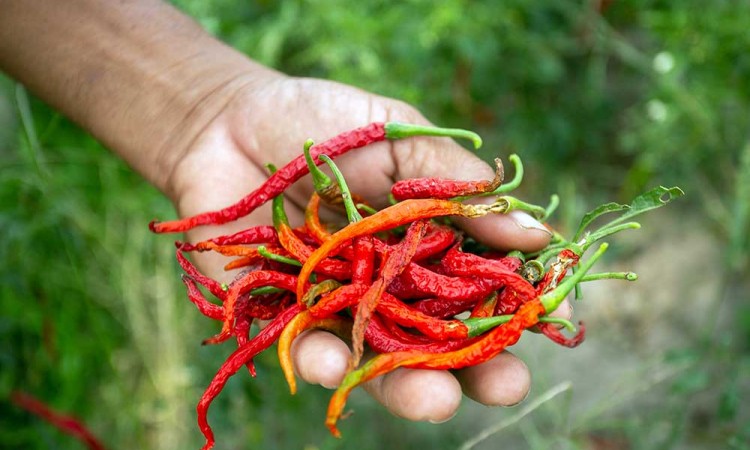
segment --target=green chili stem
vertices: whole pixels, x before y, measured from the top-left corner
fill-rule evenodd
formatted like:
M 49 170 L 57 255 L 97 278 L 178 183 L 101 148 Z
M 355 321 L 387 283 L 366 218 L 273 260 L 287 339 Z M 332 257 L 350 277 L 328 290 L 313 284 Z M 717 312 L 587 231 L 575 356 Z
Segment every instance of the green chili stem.
M 553 194 L 550 198 L 550 202 L 545 210 L 544 216 L 539 219 L 543 221 L 546 220 L 552 215 L 559 205 L 560 201 L 559 196 L 555 194 Z
M 571 332 L 575 333 L 577 330 L 576 326 L 569 320 L 562 318 L 546 316 L 539 317 L 539 322 L 546 323 L 551 323 L 561 325 Z
M 473 337 L 478 336 L 498 326 L 508 322 L 513 317 L 512 313 L 508 315 L 502 315 L 483 318 L 471 318 L 463 319 L 462 322 L 468 327 L 468 337 Z M 575 325 L 567 319 L 547 316 L 543 316 L 538 319 L 543 323 L 551 323 L 563 325 L 567 329 L 573 332 L 577 331 Z
M 389 122 L 385 124 L 385 134 L 387 139 L 401 139 L 416 136 L 432 136 L 458 138 L 468 139 L 472 142 L 475 149 L 482 147 L 482 139 L 478 134 L 467 130 L 452 128 L 444 128 L 395 122 Z
M 301 267 L 302 263 L 294 259 L 290 258 L 270 252 L 265 246 L 258 246 L 257 250 L 260 255 L 267 259 L 286 264 Z
M 273 294 L 285 291 L 285 289 L 278 288 L 273 286 L 263 286 L 265 287 L 261 287 L 251 290 L 249 295 L 256 296 L 272 294 Z
M 318 167 L 313 160 L 310 153 L 310 148 L 314 145 L 314 141 L 312 139 L 308 139 L 304 144 L 303 151 L 307 165 L 313 181 L 315 191 L 320 194 L 332 186 L 332 179 Z
M 602 280 L 609 279 L 631 281 L 635 281 L 638 279 L 638 275 L 633 272 L 601 272 L 603 273 L 588 274 L 584 276 L 581 280 L 581 282 L 585 282 Z
M 519 210 L 527 212 L 538 218 L 544 217 L 545 212 L 545 208 L 537 205 L 530 204 L 512 196 L 504 196 L 497 198 L 491 205 L 472 205 L 478 216 L 485 215 L 490 213 L 495 214 L 506 214 L 515 210 Z
M 331 158 L 326 155 L 320 155 L 319 158 L 327 164 L 333 173 L 336 180 L 339 185 L 348 220 L 351 223 L 362 220 L 362 217 L 353 202 L 352 196 L 348 186 L 343 175 Z
M 378 212 L 378 210 L 366 204 L 362 203 L 357 203 L 356 205 L 356 209 L 364 211 L 370 215 L 374 214 Z
M 584 236 L 583 243 L 580 244 L 584 251 L 596 242 L 610 235 L 629 229 L 638 229 L 642 226 L 637 222 L 629 222 L 613 226 L 607 226 L 600 229 L 593 233 Z
M 514 316 L 512 315 L 502 315 L 483 318 L 471 318 L 463 319 L 462 322 L 468 327 L 468 337 L 474 337 L 482 334 L 497 326 L 507 322 Z

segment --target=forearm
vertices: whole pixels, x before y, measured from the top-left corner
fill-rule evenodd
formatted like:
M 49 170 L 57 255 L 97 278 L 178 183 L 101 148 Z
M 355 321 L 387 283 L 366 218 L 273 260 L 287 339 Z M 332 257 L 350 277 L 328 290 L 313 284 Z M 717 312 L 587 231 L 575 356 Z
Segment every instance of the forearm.
M 239 85 L 250 83 L 275 74 L 214 39 L 190 19 L 166 3 L 156 0 L 137 0 L 125 2 L 90 0 L 0 0 L 0 68 L 24 84 L 34 93 L 90 132 L 163 191 L 171 168 L 198 133 L 222 108 Z

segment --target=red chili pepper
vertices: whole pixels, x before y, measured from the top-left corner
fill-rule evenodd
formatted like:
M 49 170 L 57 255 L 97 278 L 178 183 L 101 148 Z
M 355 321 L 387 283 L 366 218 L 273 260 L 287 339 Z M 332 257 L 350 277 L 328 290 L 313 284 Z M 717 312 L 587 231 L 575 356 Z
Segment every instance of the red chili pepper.
M 382 231 L 387 230 L 422 219 L 454 215 L 468 217 L 480 217 L 490 213 L 500 213 L 507 212 L 508 203 L 498 203 L 490 205 L 468 205 L 447 200 L 431 199 L 416 199 L 403 201 L 382 210 L 357 222 L 351 223 L 334 234 L 312 253 L 300 272 L 297 291 L 298 299 L 304 295 L 303 289 L 305 280 L 311 275 L 316 266 L 334 250 L 346 242 L 360 236 L 369 235 Z
M 296 315 L 303 311 L 304 306 L 294 303 L 275 318 L 252 339 L 245 345 L 234 351 L 224 362 L 201 397 L 197 407 L 198 426 L 206 439 L 206 443 L 201 450 L 210 450 L 215 442 L 213 432 L 207 420 L 207 414 L 209 406 L 226 384 L 229 378 L 237 372 L 241 367 L 275 342 L 288 322 L 292 320 Z
M 368 285 L 372 283 L 372 279 L 375 271 L 375 247 L 372 236 L 362 236 L 354 239 L 353 250 L 353 255 L 351 267 L 351 282 L 354 284 L 364 284 Z
M 448 276 L 437 273 L 416 264 L 411 264 L 404 271 L 398 279 L 411 288 L 420 293 L 422 297 L 428 296 L 449 299 L 457 302 L 470 299 L 475 301 L 483 298 L 506 284 L 506 279 L 486 279 Z
M 571 348 L 577 347 L 579 345 L 585 340 L 585 327 L 583 322 L 578 322 L 578 332 L 571 338 L 566 337 L 553 323 L 541 323 L 537 325 L 537 328 L 546 336 L 554 342 L 560 345 Z
M 502 182 L 504 177 L 504 171 L 502 163 L 500 159 L 495 159 L 496 169 L 494 180 L 468 181 L 463 181 L 439 178 L 418 178 L 402 180 L 395 182 L 391 189 L 391 193 L 396 200 L 434 198 L 445 199 L 470 196 L 491 192 L 498 188 Z
M 221 236 L 193 244 L 187 243 L 182 243 L 180 248 L 184 251 L 200 251 L 213 249 L 213 246 L 261 244 L 273 244 L 278 243 L 276 231 L 274 227 L 269 225 L 258 225 L 230 235 Z
M 237 342 L 238 348 L 247 344 L 250 340 L 250 330 L 252 325 L 253 319 L 245 314 L 240 314 L 235 321 L 234 332 Z M 251 377 L 255 378 L 257 374 L 254 362 L 251 358 L 245 364 Z
M 243 275 L 229 286 L 224 302 L 224 321 L 220 333 L 211 338 L 205 340 L 203 344 L 214 344 L 222 342 L 230 336 L 236 315 L 235 306 L 239 297 L 255 288 L 265 286 L 273 286 L 288 290 L 293 289 L 296 283 L 296 276 L 275 271 L 254 271 Z
M 453 339 L 464 339 L 468 337 L 468 328 L 461 320 L 441 320 L 423 313 L 420 311 L 410 307 L 388 293 L 383 293 L 382 297 L 377 307 L 377 311 L 386 318 L 402 326 L 408 327 L 416 329 L 431 339 L 438 341 L 443 341 Z
M 469 297 L 457 300 L 450 298 L 429 298 L 418 300 L 411 304 L 413 308 L 429 316 L 437 318 L 449 318 L 466 311 L 472 309 L 476 302 L 481 301 L 484 297 Z
M 315 251 L 311 248 L 300 239 L 291 227 L 284 209 L 283 195 L 281 194 L 274 199 L 272 208 L 274 225 L 277 231 L 279 240 L 283 248 L 289 252 L 292 256 L 303 264 L 307 259 Z M 317 268 L 317 271 L 324 275 L 340 280 L 346 280 L 351 278 L 352 268 L 349 262 L 332 259 L 324 259 Z
M 369 346 L 377 353 L 387 353 L 401 351 L 415 351 L 435 353 L 453 351 L 466 346 L 478 339 L 478 337 L 466 339 L 460 339 L 440 341 L 433 341 L 428 339 L 421 335 L 415 335 L 406 332 L 395 325 L 390 327 L 386 325 L 387 319 L 383 318 L 378 314 L 374 314 L 368 327 L 365 331 L 365 339 Z
M 420 240 L 425 232 L 425 220 L 418 220 L 410 225 L 402 241 L 392 248 L 391 252 L 384 258 L 379 276 L 377 278 L 364 294 L 358 305 L 354 320 L 352 332 L 352 356 L 350 360 L 350 367 L 355 367 L 359 364 L 364 348 L 364 331 L 368 324 L 372 313 L 376 308 L 387 287 L 404 269 L 413 256 Z
M 183 275 L 182 280 L 186 287 L 187 288 L 188 298 L 199 310 L 206 317 L 216 320 L 223 320 L 224 314 L 222 307 L 208 301 L 203 294 L 198 288 L 194 280 L 189 275 Z
M 13 403 L 39 417 L 57 428 L 61 431 L 70 435 L 84 444 L 89 450 L 104 450 L 105 446 L 76 418 L 56 411 L 43 402 L 26 393 L 18 391 L 15 391 L 10 393 L 10 398 Z
M 226 299 L 226 293 L 222 284 L 200 273 L 196 267 L 186 258 L 184 256 L 180 250 L 178 249 L 176 253 L 176 258 L 179 264 L 188 276 L 199 284 L 207 288 L 210 293 L 223 301 Z
M 183 232 L 202 225 L 226 223 L 248 215 L 258 207 L 282 193 L 296 181 L 309 172 L 304 155 L 300 155 L 270 176 L 268 180 L 255 190 L 234 204 L 220 210 L 208 212 L 179 220 L 163 222 L 154 221 L 149 224 L 149 228 L 155 233 Z M 464 130 L 450 129 L 403 124 L 391 122 L 386 124 L 382 123 L 374 123 L 342 133 L 320 144 L 314 145 L 310 150 L 310 155 L 314 163 L 320 164 L 319 156 L 323 154 L 335 158 L 353 149 L 363 147 L 369 144 L 387 139 L 398 139 L 419 135 L 429 135 L 467 138 L 472 140 L 477 148 L 482 144 L 478 135 Z

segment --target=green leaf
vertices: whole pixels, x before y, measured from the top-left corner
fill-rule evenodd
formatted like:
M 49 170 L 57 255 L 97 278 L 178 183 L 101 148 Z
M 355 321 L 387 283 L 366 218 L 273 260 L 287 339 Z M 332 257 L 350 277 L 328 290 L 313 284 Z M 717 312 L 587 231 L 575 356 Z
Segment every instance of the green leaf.
M 625 211 L 621 216 L 611 221 L 597 230 L 595 234 L 599 234 L 603 236 L 608 235 L 607 230 L 633 217 L 645 212 L 665 205 L 674 199 L 685 194 L 679 187 L 674 187 L 668 188 L 661 186 L 640 195 L 633 200 L 630 205 L 625 205 L 614 203 L 608 203 L 596 208 L 585 215 L 576 233 L 574 240 L 576 242 L 581 239 L 587 227 L 597 218 L 604 214 L 612 212 Z

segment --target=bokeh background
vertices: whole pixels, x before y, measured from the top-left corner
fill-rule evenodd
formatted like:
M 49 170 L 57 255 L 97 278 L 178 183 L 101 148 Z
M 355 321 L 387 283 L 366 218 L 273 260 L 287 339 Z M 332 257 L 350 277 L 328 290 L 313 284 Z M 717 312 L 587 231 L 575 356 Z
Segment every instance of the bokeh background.
M 295 1 L 181 0 L 173 2 L 216 36 L 259 61 L 294 75 L 334 79 L 412 103 L 437 124 L 474 129 L 484 136 L 483 158 L 519 153 L 528 173 L 518 196 L 542 204 L 555 192 L 563 201 L 552 223 L 568 231 L 585 211 L 607 200 L 628 203 L 634 195 L 656 185 L 683 187 L 687 196 L 643 218 L 643 229 L 615 238 L 606 264 L 615 269 L 637 271 L 638 283 L 605 282 L 586 286 L 585 300 L 575 305 L 576 317 L 588 322 L 588 340 L 575 350 L 560 348 L 536 335 L 525 336 L 515 350 L 531 367 L 535 383 L 527 402 L 515 408 L 485 408 L 467 400 L 454 420 L 440 425 L 407 422 L 391 416 L 359 391 L 349 405 L 356 412 L 343 423 L 344 439 L 332 439 L 321 424 L 330 391 L 306 385 L 294 398 L 288 394 L 272 351 L 259 359 L 258 378 L 235 376 L 212 408 L 210 418 L 220 439 L 217 448 L 298 449 L 526 448 L 535 449 L 750 449 L 750 87 L 750 1 L 567 0 L 503 1 Z M 200 394 L 231 347 L 200 347 L 200 340 L 216 331 L 185 299 L 171 244 L 150 234 L 145 225 L 153 218 L 175 215 L 168 201 L 86 134 L 5 77 L 0 88 L 0 448 L 79 449 L 83 446 L 7 402 L 10 391 L 20 388 L 81 419 L 112 448 L 186 449 L 202 445 L 193 409 Z

